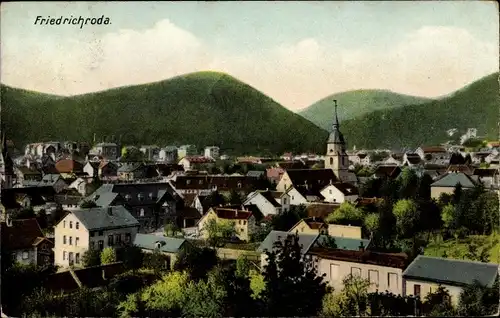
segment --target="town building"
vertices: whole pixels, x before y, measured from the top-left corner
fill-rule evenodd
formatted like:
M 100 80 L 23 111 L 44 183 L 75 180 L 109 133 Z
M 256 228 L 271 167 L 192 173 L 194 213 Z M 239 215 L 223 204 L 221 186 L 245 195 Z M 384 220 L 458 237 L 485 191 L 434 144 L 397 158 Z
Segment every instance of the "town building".
M 255 205 L 264 216 L 272 215 L 276 215 L 280 213 L 289 211 L 290 207 L 290 197 L 288 193 L 276 191 L 262 190 L 258 190 L 249 194 L 246 199 L 243 203 L 243 205 Z
M 181 159 L 187 156 L 193 156 L 197 155 L 197 147 L 194 145 L 181 145 L 177 150 L 177 156 L 180 160 Z
M 54 264 L 61 267 L 76 266 L 82 266 L 82 257 L 84 253 L 90 249 L 95 249 L 102 250 L 107 247 L 117 247 L 129 245 L 133 243 L 139 228 L 139 223 L 124 206 L 109 206 L 104 208 L 100 207 L 94 208 L 73 210 L 68 212 L 65 217 L 56 224 L 54 232 L 55 237 L 54 256 Z
M 236 237 L 243 241 L 249 241 L 252 235 L 256 230 L 256 225 L 255 218 L 251 211 L 241 210 L 222 207 L 213 207 L 200 219 L 197 225 L 200 236 L 204 238 L 204 239 L 208 238 L 208 233 L 205 227 L 209 220 L 226 221 L 233 222 L 235 226 L 236 233 Z
M 89 157 L 99 156 L 100 157 L 104 159 L 111 160 L 116 160 L 120 155 L 119 146 L 115 143 L 108 143 L 102 142 L 104 143 L 99 143 L 94 146 L 89 152 Z
M 204 156 L 215 160 L 219 159 L 220 153 L 220 148 L 216 146 L 209 146 L 204 148 Z

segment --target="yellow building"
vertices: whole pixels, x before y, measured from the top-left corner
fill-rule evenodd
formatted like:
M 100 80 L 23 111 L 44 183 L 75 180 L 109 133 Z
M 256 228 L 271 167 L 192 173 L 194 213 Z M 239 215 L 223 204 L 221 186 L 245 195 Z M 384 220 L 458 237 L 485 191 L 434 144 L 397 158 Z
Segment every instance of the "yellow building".
M 256 229 L 256 225 L 255 218 L 250 210 L 249 211 L 234 209 L 218 207 L 213 207 L 215 208 L 210 208 L 208 212 L 200 219 L 197 225 L 198 230 L 202 237 L 206 239 L 209 236 L 205 228 L 206 225 L 209 220 L 214 219 L 218 222 L 219 221 L 228 221 L 234 223 L 236 232 L 236 236 L 240 239 L 244 241 L 249 241 L 250 235 L 254 233 Z

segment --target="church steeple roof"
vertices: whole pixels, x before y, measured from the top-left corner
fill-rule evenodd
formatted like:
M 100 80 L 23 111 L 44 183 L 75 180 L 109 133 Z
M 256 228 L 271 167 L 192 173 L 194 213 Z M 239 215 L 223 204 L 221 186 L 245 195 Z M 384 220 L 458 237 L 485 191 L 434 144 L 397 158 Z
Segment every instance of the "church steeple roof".
M 339 123 L 337 111 L 337 100 L 334 100 L 335 107 L 334 118 L 335 116 L 334 121 L 332 126 L 332 130 L 330 134 L 328 139 L 328 143 L 332 143 L 345 145 L 345 140 L 339 128 Z

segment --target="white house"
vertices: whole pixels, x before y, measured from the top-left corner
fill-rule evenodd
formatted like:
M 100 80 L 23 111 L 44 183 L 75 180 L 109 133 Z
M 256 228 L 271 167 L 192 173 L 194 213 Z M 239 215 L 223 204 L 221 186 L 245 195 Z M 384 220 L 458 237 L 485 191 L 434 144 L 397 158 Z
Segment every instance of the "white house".
M 252 204 L 257 206 L 257 207 L 261 212 L 264 216 L 280 214 L 278 213 L 283 212 L 287 212 L 290 208 L 290 195 L 284 192 L 272 191 L 264 190 L 266 191 L 257 190 L 257 191 L 250 193 L 247 198 L 243 203 L 243 205 L 248 205 Z
M 84 173 L 87 173 L 88 176 L 94 178 L 92 177 L 97 177 L 98 175 L 99 166 L 100 162 L 97 162 L 89 161 L 84 165 L 83 170 Z
M 71 265 L 78 266 L 82 266 L 82 257 L 85 252 L 90 249 L 96 249 L 101 250 L 107 247 L 114 247 L 131 244 L 134 242 L 139 226 L 139 222 L 122 206 L 115 207 L 80 209 L 68 212 L 65 217 L 56 224 L 54 232 L 55 236 L 54 259 L 55 266 L 67 267 Z
M 369 292 L 382 291 L 388 291 L 398 295 L 403 295 L 403 283 L 402 274 L 407 262 L 407 255 L 402 253 L 396 254 L 368 251 L 361 248 L 357 250 L 352 250 L 334 249 L 319 247 L 313 247 L 307 252 L 317 263 L 318 275 L 326 274 L 325 281 L 338 292 L 343 289 L 343 279 L 351 275 L 356 275 L 369 280 L 371 284 L 368 290 Z
M 473 261 L 459 260 L 419 255 L 415 259 L 406 269 L 403 274 L 405 296 L 406 295 L 420 296 L 421 300 L 428 294 L 437 290 L 438 286 L 440 285 L 446 288 L 450 294 L 451 298 L 453 304 L 457 304 L 463 287 L 470 285 L 476 280 L 483 286 L 492 287 L 498 274 L 499 268 L 499 264 L 477 262 Z
M 290 205 L 297 205 L 295 206 L 301 205 L 305 205 L 309 203 L 309 202 L 305 196 L 298 190 L 294 187 L 292 186 L 291 188 L 290 186 L 286 192 L 289 195 L 290 199 Z
M 178 164 L 183 166 L 185 171 L 196 168 L 196 165 L 211 163 L 215 161 L 211 158 L 206 157 L 202 156 L 185 156 L 180 160 Z
M 352 185 L 347 183 L 332 183 L 324 187 L 320 192 L 323 197 L 324 197 L 324 201 L 332 203 L 343 203 L 344 201 L 355 202 L 358 198 L 358 189 Z
M 420 147 L 414 152 L 420 156 L 421 160 L 428 161 L 440 159 L 449 160 L 449 159 L 451 155 L 444 147 L 440 146 L 433 146 L 429 147 Z
M 80 177 L 79 177 L 70 184 L 68 188 L 71 189 L 76 189 L 82 196 L 86 196 L 87 194 L 87 190 L 88 182 L 84 179 Z
M 207 146 L 209 147 L 205 147 L 204 152 L 204 156 L 208 158 L 217 159 L 219 158 L 220 151 L 219 147 L 213 146 Z

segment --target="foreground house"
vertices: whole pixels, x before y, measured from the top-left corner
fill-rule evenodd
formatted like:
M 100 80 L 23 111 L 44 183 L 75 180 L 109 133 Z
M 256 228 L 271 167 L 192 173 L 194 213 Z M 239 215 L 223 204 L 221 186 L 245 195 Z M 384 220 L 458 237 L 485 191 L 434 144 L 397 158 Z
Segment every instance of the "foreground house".
M 486 188 L 498 188 L 500 185 L 500 173 L 498 169 L 494 169 L 490 168 L 486 169 L 479 168 L 475 169 L 472 176 L 477 178 Z
M 205 229 L 205 225 L 212 219 L 219 221 L 229 221 L 235 224 L 236 235 L 240 240 L 245 241 L 249 241 L 251 236 L 256 230 L 256 222 L 254 217 L 251 211 L 249 211 L 234 209 L 218 207 L 214 207 L 209 210 L 199 221 L 197 225 L 199 232 L 204 239 L 208 239 L 208 234 Z
M 476 280 L 482 285 L 488 287 L 492 287 L 498 275 L 499 268 L 499 264 L 486 263 L 471 261 L 442 258 L 419 255 L 408 267 L 403 274 L 405 295 L 420 296 L 421 300 L 428 294 L 437 290 L 440 285 L 446 288 L 449 292 L 451 297 L 452 303 L 457 304 L 463 287 L 470 285 Z
M 144 252 L 148 253 L 152 253 L 156 251 L 166 256 L 168 261 L 167 268 L 172 268 L 176 261 L 178 255 L 182 249 L 190 247 L 191 243 L 183 238 L 176 238 L 153 235 L 154 234 L 142 234 L 138 233 L 135 237 L 133 244 L 138 247 L 140 247 Z
M 55 245 L 54 249 L 55 257 L 54 264 L 62 267 L 77 266 L 82 266 L 82 257 L 85 252 L 90 249 L 95 249 L 102 250 L 106 247 L 114 247 L 132 244 L 138 231 L 139 223 L 130 213 L 125 207 L 121 206 L 114 207 L 81 209 L 70 211 L 60 222 L 56 224 L 54 232 L 55 236 Z
M 8 251 L 12 255 L 15 262 L 26 265 L 32 264 L 35 265 L 39 265 L 50 264 L 52 260 L 52 250 L 54 243 L 44 236 L 38 223 L 35 218 L 29 219 L 10 220 L 8 217 L 6 221 L 1 223 L 1 247 L 3 251 Z
M 351 275 L 356 275 L 369 280 L 371 284 L 368 290 L 369 292 L 382 291 L 388 291 L 398 295 L 403 295 L 403 284 L 402 275 L 407 263 L 408 258 L 406 254 L 402 253 L 382 253 L 370 251 L 361 247 L 356 250 L 334 249 L 314 246 L 309 250 L 308 255 L 311 255 L 312 259 L 317 261 L 318 271 L 319 275 L 326 274 L 325 279 L 335 290 L 341 290 L 343 287 L 343 279 Z

